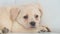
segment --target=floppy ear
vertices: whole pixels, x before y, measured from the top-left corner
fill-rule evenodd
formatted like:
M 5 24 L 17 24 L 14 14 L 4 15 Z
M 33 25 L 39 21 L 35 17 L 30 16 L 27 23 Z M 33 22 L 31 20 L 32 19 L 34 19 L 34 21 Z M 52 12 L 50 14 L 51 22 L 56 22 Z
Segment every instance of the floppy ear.
M 43 7 L 39 4 L 37 4 L 37 6 L 41 14 L 41 18 L 43 14 Z
M 11 19 L 14 20 L 15 20 L 19 12 L 19 9 L 17 8 L 12 8 L 11 10 L 10 8 Z
M 41 14 L 41 18 L 43 14 L 43 13 L 42 9 L 39 9 L 39 10 Z

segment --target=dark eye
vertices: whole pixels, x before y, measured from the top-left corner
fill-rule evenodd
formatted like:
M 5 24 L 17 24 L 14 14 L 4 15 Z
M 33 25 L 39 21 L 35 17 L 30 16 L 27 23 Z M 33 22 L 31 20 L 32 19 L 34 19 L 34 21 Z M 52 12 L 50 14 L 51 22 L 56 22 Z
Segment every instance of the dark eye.
M 36 15 L 35 18 L 38 18 L 38 15 Z
M 28 18 L 27 14 L 25 17 L 24 15 L 24 19 L 28 19 Z

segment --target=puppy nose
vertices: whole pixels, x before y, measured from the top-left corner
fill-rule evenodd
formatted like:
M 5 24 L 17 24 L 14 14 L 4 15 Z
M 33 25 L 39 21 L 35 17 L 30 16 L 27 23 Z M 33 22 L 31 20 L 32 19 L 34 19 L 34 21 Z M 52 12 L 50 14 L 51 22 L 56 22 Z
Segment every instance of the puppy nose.
M 31 26 L 35 26 L 35 22 L 33 21 L 31 22 L 30 23 Z

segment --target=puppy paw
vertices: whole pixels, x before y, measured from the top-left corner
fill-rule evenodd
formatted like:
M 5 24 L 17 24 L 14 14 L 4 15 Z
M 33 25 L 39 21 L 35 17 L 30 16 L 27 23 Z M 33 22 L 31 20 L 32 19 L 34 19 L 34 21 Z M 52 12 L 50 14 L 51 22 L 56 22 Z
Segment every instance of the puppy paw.
M 38 32 L 38 33 L 43 32 L 51 32 L 51 30 L 47 27 L 43 26 L 41 30 L 39 31 Z
M 9 32 L 9 28 L 8 30 L 5 26 L 2 30 L 2 33 L 8 33 Z

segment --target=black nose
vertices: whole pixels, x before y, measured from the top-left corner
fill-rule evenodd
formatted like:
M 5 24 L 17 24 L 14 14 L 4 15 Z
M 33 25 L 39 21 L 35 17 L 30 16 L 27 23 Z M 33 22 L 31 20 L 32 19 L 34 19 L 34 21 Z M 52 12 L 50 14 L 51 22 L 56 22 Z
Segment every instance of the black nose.
M 31 26 L 35 26 L 35 22 L 33 21 L 31 22 L 30 23 Z

